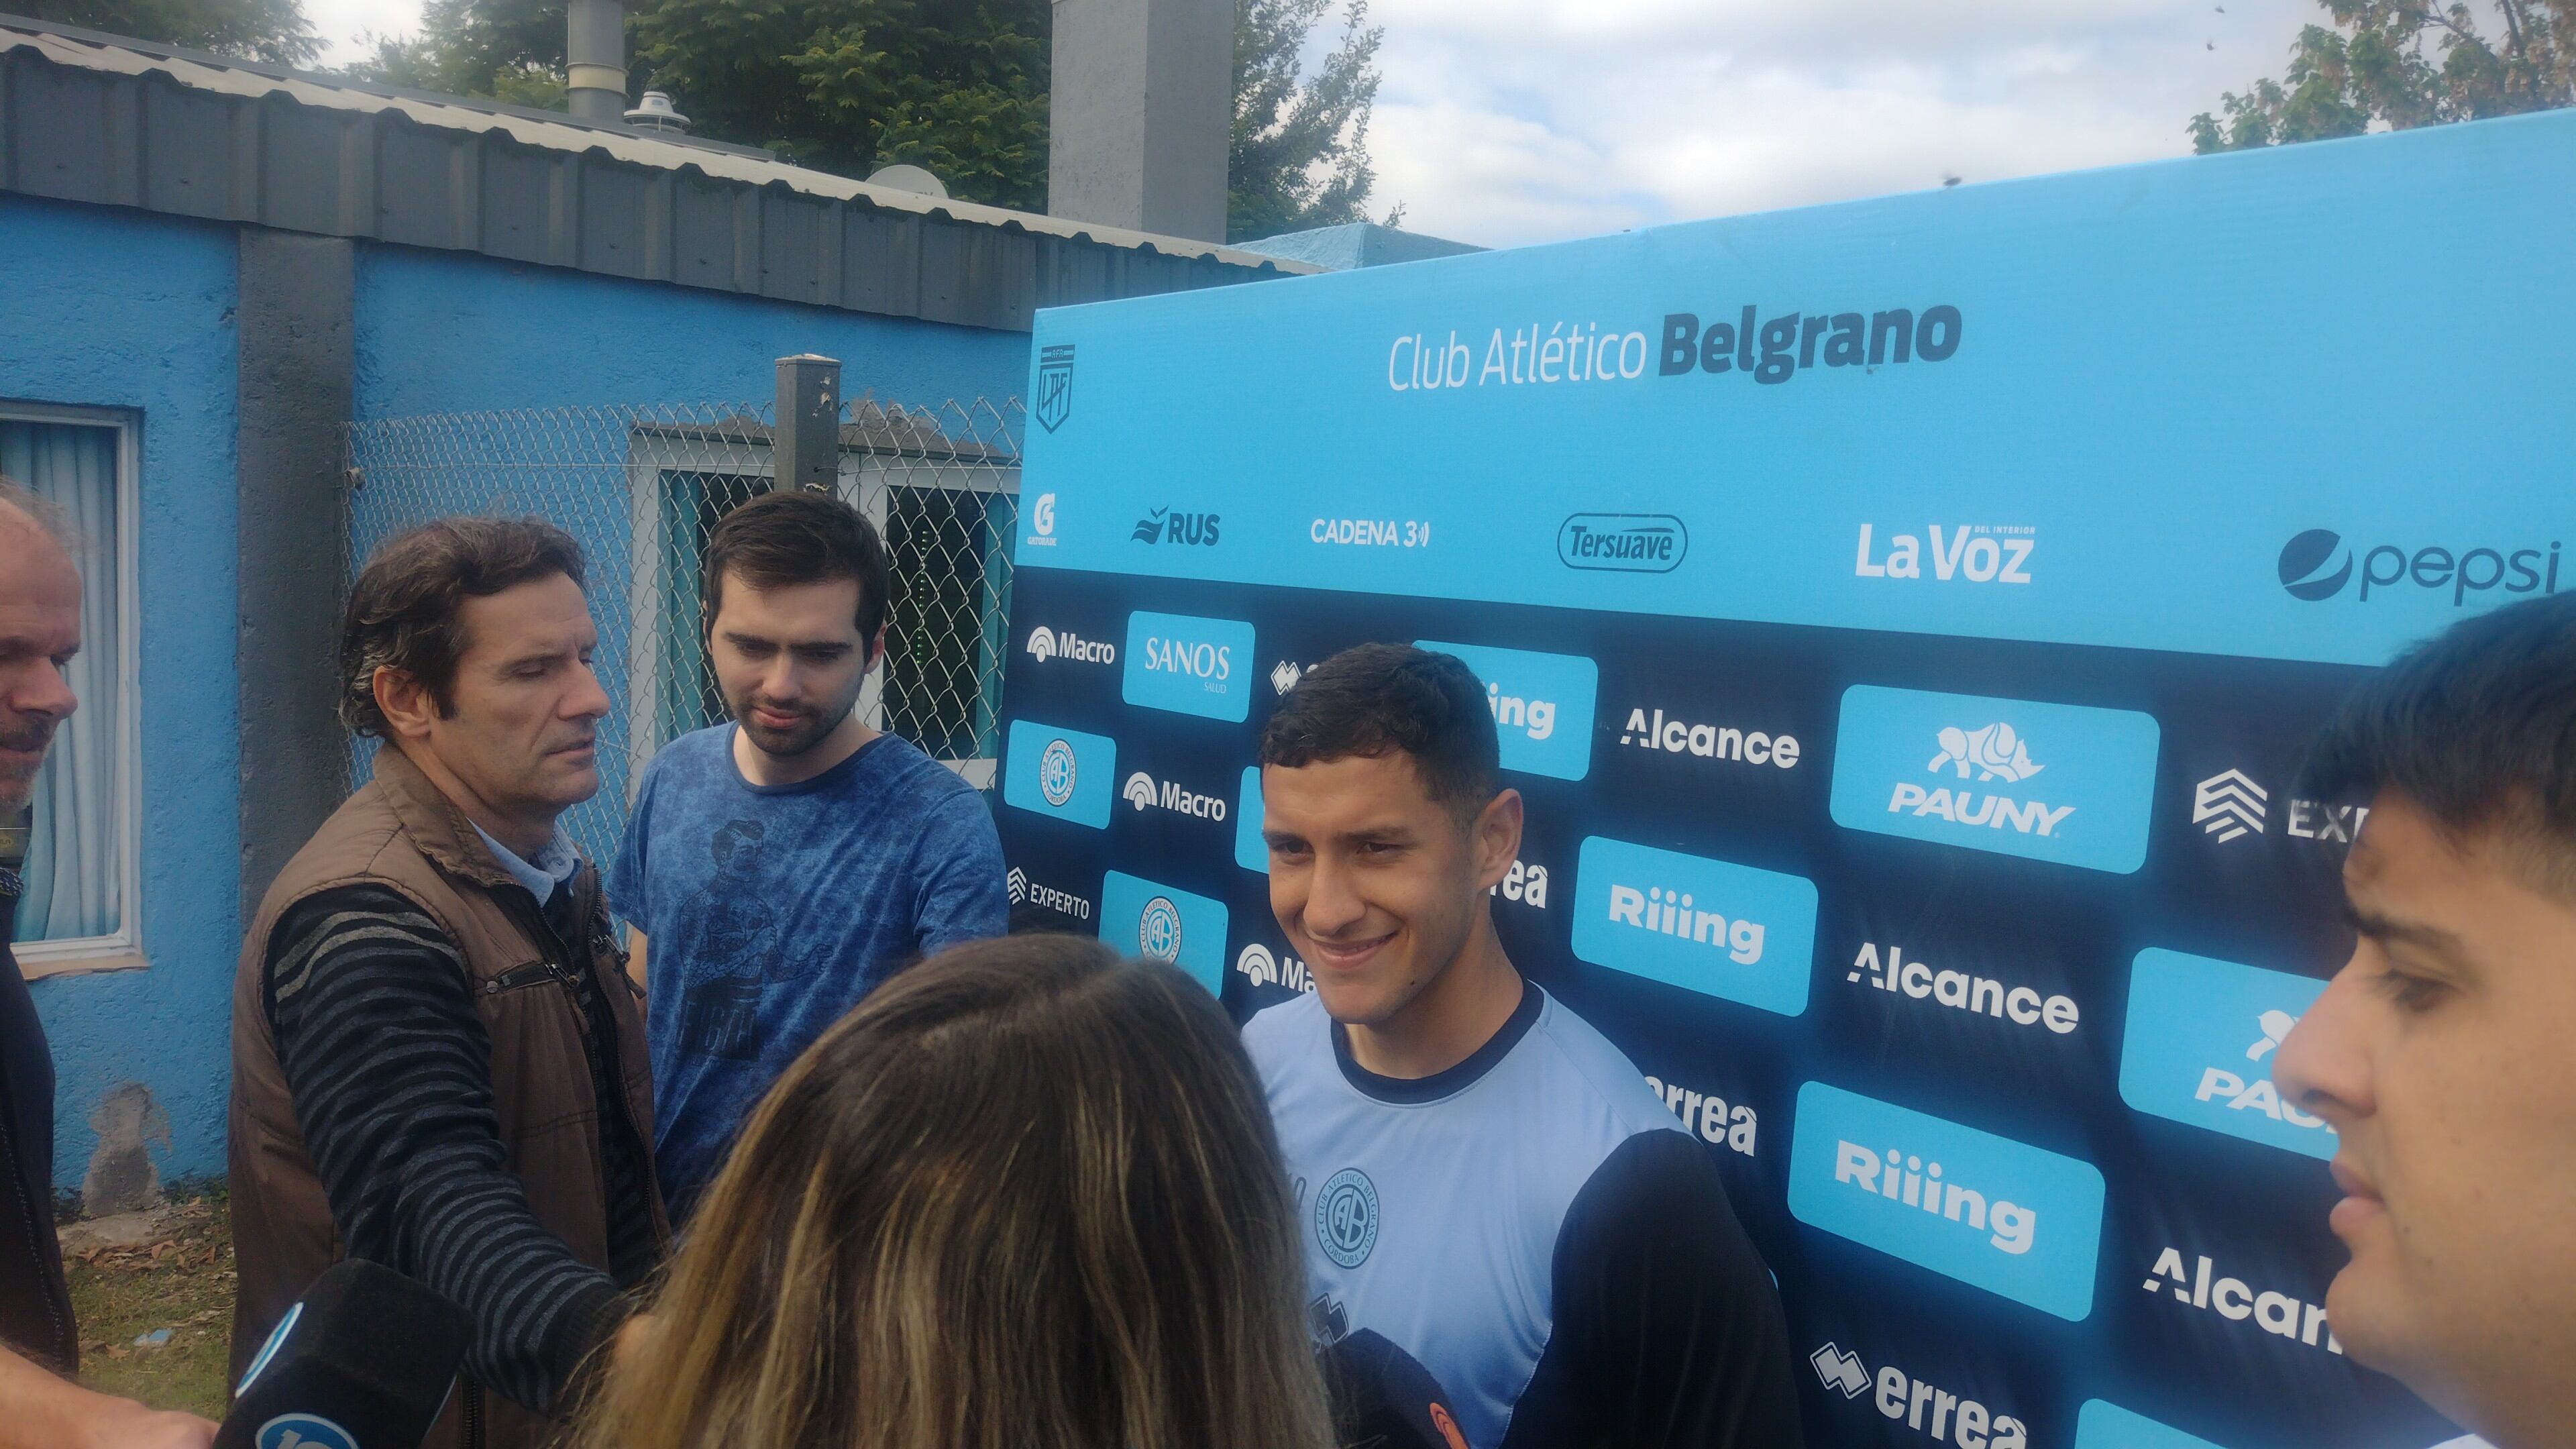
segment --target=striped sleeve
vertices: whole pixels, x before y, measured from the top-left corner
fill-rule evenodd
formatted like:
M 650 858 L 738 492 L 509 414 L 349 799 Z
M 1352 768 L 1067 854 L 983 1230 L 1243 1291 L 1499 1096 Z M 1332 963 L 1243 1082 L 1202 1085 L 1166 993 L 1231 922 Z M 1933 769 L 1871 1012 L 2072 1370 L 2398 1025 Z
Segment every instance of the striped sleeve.
M 581 1263 L 535 1219 L 518 1178 L 507 1171 L 492 1094 L 489 1040 L 474 1009 L 459 949 L 427 915 L 388 887 L 361 885 L 321 892 L 291 907 L 272 934 L 266 970 L 267 1006 L 300 1126 L 348 1252 L 404 1272 L 466 1307 L 476 1324 L 465 1366 L 473 1378 L 538 1413 L 557 1413 L 583 1362 L 622 1318 L 627 1304 L 608 1276 Z

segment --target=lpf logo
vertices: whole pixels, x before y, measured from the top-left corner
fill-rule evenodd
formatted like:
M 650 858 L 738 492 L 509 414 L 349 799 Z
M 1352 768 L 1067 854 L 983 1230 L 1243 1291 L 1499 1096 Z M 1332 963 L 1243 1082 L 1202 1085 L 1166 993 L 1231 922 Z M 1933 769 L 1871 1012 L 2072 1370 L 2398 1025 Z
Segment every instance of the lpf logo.
M 1314 1220 L 1318 1243 L 1328 1258 L 1344 1269 L 1355 1269 L 1368 1259 L 1379 1234 L 1380 1204 L 1375 1186 L 1364 1172 L 1355 1167 L 1342 1169 L 1327 1179 L 1316 1195 Z
M 1070 417 L 1075 350 L 1074 344 L 1053 344 L 1041 348 L 1036 415 L 1042 426 L 1049 432 L 1057 431 Z

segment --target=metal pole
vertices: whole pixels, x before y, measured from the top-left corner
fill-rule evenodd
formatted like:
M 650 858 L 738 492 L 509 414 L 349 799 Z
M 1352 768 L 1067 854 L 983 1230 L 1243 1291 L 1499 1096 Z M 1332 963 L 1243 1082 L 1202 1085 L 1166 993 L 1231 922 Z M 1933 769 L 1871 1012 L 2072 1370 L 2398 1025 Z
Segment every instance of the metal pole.
M 567 109 L 573 117 L 613 126 L 622 124 L 627 102 L 628 75 L 623 52 L 623 5 L 620 0 L 567 0 Z
M 809 354 L 781 358 L 776 362 L 777 424 L 773 445 L 774 485 L 783 488 L 815 486 L 829 491 L 836 486 L 839 451 L 840 363 L 836 359 Z

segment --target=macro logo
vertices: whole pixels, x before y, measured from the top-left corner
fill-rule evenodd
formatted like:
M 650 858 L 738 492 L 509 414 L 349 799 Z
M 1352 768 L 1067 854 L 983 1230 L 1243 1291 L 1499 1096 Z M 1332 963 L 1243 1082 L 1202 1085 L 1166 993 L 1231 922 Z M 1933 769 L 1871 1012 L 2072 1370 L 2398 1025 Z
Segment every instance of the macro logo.
M 2134 958 L 2120 1073 L 2120 1096 L 2137 1111 L 2316 1158 L 2331 1159 L 2339 1141 L 2328 1123 L 2284 1099 L 2271 1078 L 2271 1064 L 2280 1043 L 2326 987 L 2321 980 L 2152 947 Z
M 1182 513 L 1160 508 L 1149 512 L 1136 523 L 1130 536 L 1134 542 L 1151 545 L 1162 544 L 1213 546 L 1219 542 L 1220 515 L 1213 513 Z
M 2074 1449 L 2221 1449 L 2216 1444 L 2135 1413 L 2104 1400 L 2087 1400 L 2079 1410 Z
M 1557 551 L 1562 565 L 1577 570 L 1667 573 L 1677 569 L 1690 546 L 1687 528 L 1677 516 L 1659 514 L 1574 513 L 1562 521 L 1557 536 Z
M 1251 700 L 1254 632 L 1248 622 L 1143 612 L 1129 615 L 1121 695 L 1128 704 L 1238 723 L 1247 718 Z
M 1579 846 L 1572 952 L 1589 963 L 1787 1016 L 1806 1010 L 1818 903 L 1815 886 L 1803 878 L 1597 836 Z
M 1333 1262 L 1346 1269 L 1358 1268 L 1370 1255 L 1378 1236 L 1380 1211 L 1377 1192 L 1368 1176 L 1358 1168 L 1344 1168 L 1327 1179 L 1316 1194 L 1314 1223 L 1319 1246 Z
M 2104 1179 L 2093 1165 L 1811 1080 L 1800 1087 L 1793 1120 L 1788 1205 L 1804 1223 L 2067 1320 L 2082 1321 L 2091 1313 L 2105 1193 Z
M 1120 790 L 1120 796 L 1137 812 L 1160 809 L 1220 823 L 1227 818 L 1228 806 L 1224 798 L 1192 792 L 1173 780 L 1167 779 L 1158 783 L 1143 770 L 1129 774 Z
M 1026 644 L 1026 651 L 1035 662 L 1042 663 L 1058 658 L 1087 663 L 1102 664 L 1114 663 L 1118 656 L 1118 647 L 1105 641 L 1087 640 L 1070 630 L 1054 630 L 1042 625 L 1033 629 Z
M 1861 686 L 1844 692 L 1831 795 L 1831 815 L 1843 827 L 2125 874 L 2136 871 L 2144 861 L 2160 737 L 2157 721 L 2141 713 L 2071 705 Z
M 1295 992 L 1309 993 L 1315 990 L 1308 969 L 1301 960 L 1281 953 L 1275 953 L 1263 943 L 1256 941 L 1247 944 L 1236 956 L 1234 970 L 1251 984 L 1283 986 Z
M 1008 727 L 1003 797 L 1008 805 L 1098 828 L 1108 826 L 1115 770 L 1116 744 L 1107 737 L 1024 719 L 1012 721 Z
M 1503 648 L 1417 640 L 1416 648 L 1455 655 L 1477 674 L 1486 689 L 1487 703 L 1498 728 L 1502 768 L 1567 780 L 1581 780 L 1588 774 L 1598 677 L 1597 667 L 1592 659 Z
M 2333 529 L 2315 528 L 2299 532 L 2286 542 L 2277 559 L 2277 574 L 2284 591 L 2302 602 L 2324 602 L 2352 589 L 2354 602 L 2366 604 L 2395 590 L 2437 596 L 2447 591 L 2452 608 L 2465 606 L 2469 593 L 2483 594 L 2500 588 L 2508 594 L 2558 593 L 2562 548 L 2561 540 L 2516 547 L 2481 545 L 2462 547 L 2381 543 L 2359 550 Z
M 1229 911 L 1221 901 L 1115 870 L 1105 873 L 1101 889 L 1099 938 L 1123 954 L 1132 952 L 1179 966 L 1212 994 L 1219 994 L 1226 966 L 1225 943 Z
M 1028 512 L 1030 531 L 1023 536 L 1024 546 L 1047 547 L 1055 546 L 1056 493 L 1048 492 L 1037 495 Z

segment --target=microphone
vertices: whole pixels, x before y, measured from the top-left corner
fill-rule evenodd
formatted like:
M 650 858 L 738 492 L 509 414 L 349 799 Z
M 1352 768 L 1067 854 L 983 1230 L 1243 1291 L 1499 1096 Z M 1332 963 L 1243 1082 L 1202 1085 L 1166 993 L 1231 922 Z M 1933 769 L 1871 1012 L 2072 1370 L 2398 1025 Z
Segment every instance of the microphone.
M 248 1367 L 214 1441 L 215 1449 L 417 1449 L 444 1408 L 471 1337 L 473 1322 L 466 1310 L 435 1291 L 381 1265 L 352 1259 L 331 1266 L 291 1307 Z
M 1322 1351 L 1320 1360 L 1341 1443 L 1354 1449 L 1469 1449 L 1451 1411 L 1446 1392 L 1415 1358 L 1373 1329 L 1360 1329 L 1338 1338 Z

